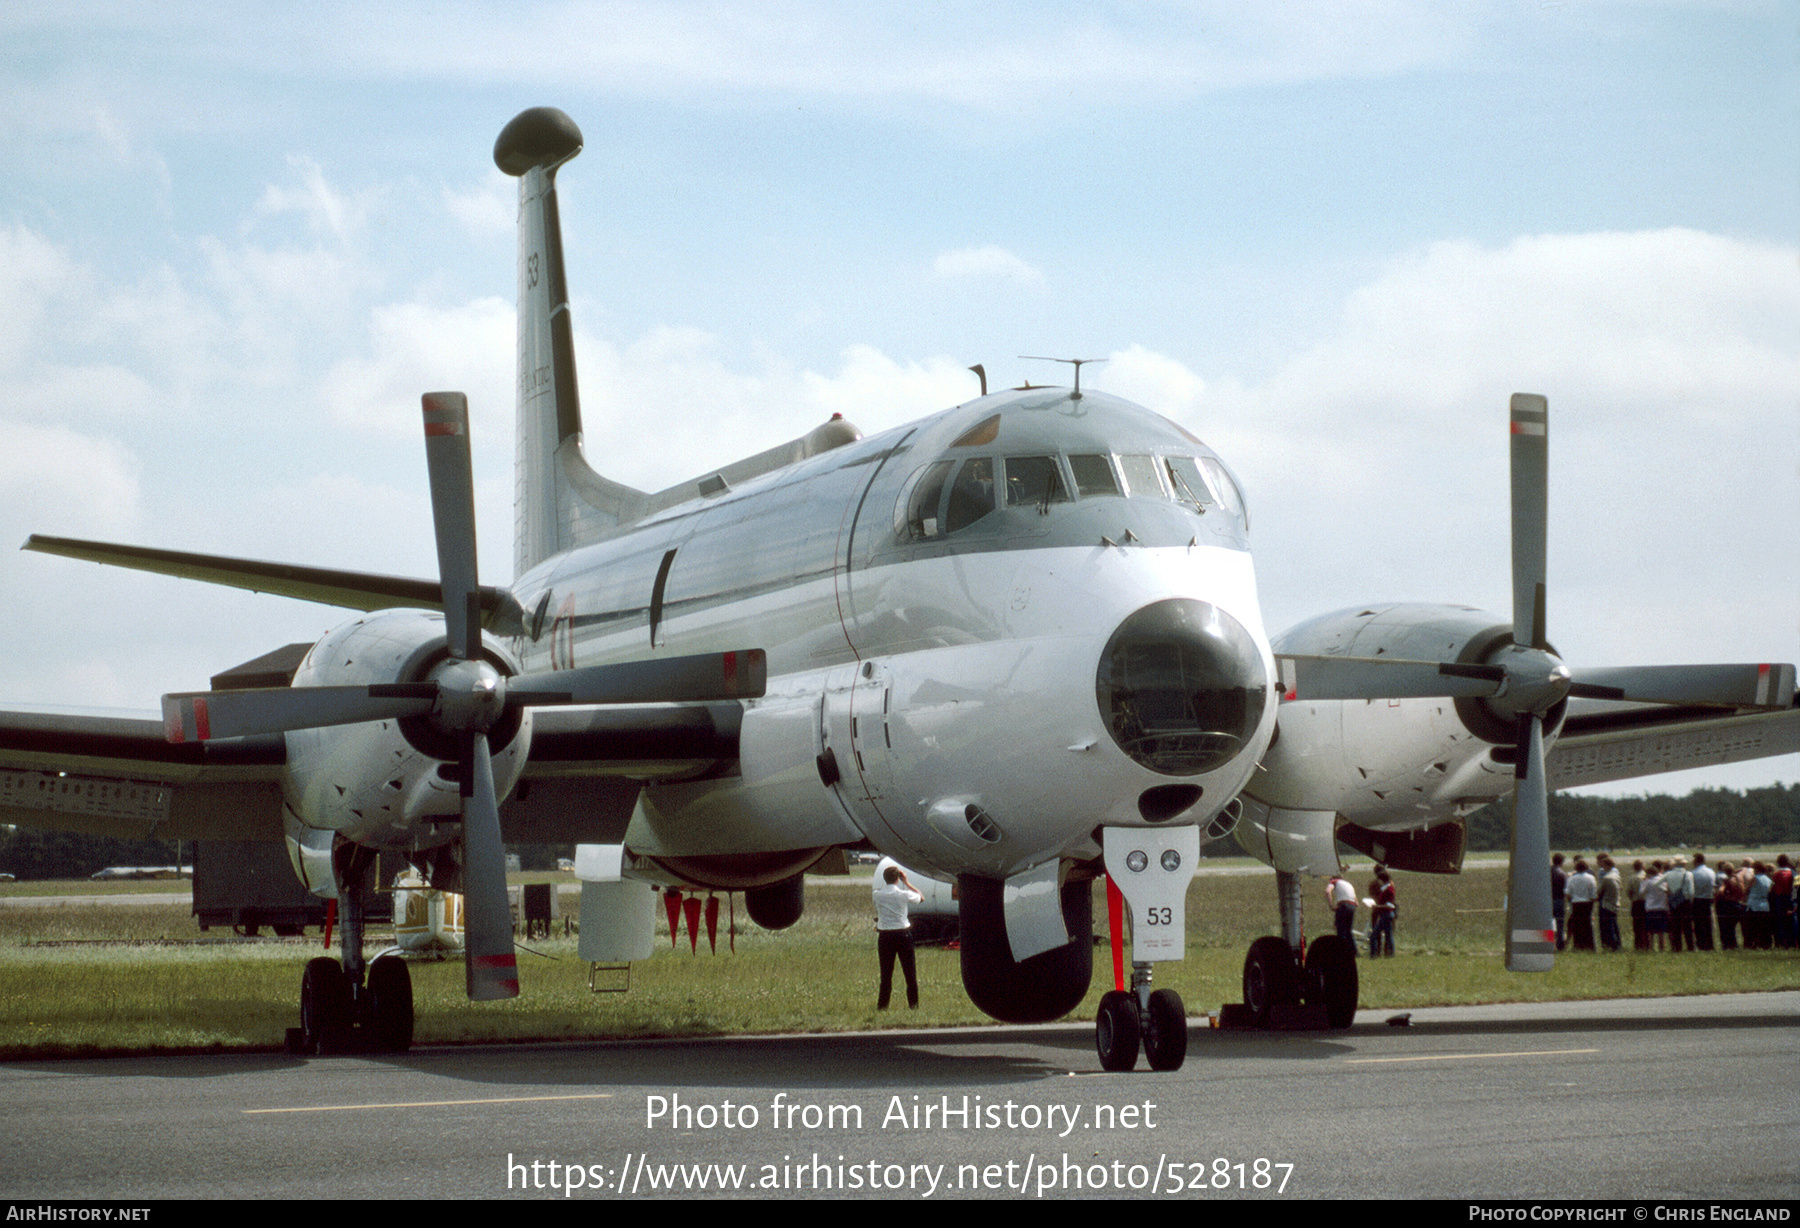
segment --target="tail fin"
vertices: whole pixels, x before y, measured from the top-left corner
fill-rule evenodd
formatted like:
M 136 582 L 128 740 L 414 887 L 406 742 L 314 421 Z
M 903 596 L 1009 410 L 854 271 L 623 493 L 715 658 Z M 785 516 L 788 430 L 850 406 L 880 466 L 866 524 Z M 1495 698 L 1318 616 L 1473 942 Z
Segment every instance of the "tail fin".
M 555 183 L 556 170 L 579 153 L 584 140 L 576 124 L 560 110 L 540 106 L 522 112 L 503 129 L 493 153 L 500 170 L 521 180 L 519 226 L 517 448 L 515 464 L 515 578 L 545 559 L 596 538 L 642 514 L 644 494 L 601 477 L 589 467 L 582 453 L 582 430 Z

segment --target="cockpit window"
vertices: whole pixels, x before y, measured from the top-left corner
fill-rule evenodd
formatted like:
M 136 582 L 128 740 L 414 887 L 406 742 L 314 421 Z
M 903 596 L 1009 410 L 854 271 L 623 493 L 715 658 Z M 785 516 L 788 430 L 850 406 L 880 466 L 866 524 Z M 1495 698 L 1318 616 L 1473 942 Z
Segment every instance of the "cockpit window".
M 937 536 L 943 531 L 939 514 L 944 484 L 954 462 L 938 461 L 926 467 L 915 481 L 910 494 L 904 498 L 902 515 L 898 517 L 897 534 L 901 539 L 920 540 Z
M 1154 457 L 1147 455 L 1121 455 L 1119 459 L 1126 483 L 1127 493 L 1133 496 L 1167 497 L 1159 472 L 1159 467 Z
M 1083 498 L 1121 494 L 1120 490 L 1107 455 L 1071 454 L 1069 459 L 1078 494 Z
M 959 462 L 943 459 L 921 469 L 896 508 L 896 539 L 900 541 L 921 541 L 940 537 L 967 527 L 993 511 L 995 506 L 994 461 L 987 457 L 975 457 Z
M 1187 456 L 1170 456 L 1165 459 L 1166 471 L 1177 500 L 1203 508 L 1215 504 L 1219 501 L 1211 491 L 1195 459 Z
M 1057 461 L 1054 456 L 1031 456 L 1027 457 L 1008 457 L 1005 461 L 1007 506 L 1047 505 L 1071 500 Z
M 955 447 L 963 447 L 980 446 L 992 443 L 997 438 L 1000 422 L 1000 415 L 996 414 L 978 423 L 956 439 L 948 446 Z
M 963 462 L 949 491 L 947 511 L 945 516 L 946 532 L 954 533 L 974 523 L 994 510 L 995 500 L 993 459 L 985 457 L 975 457 Z
M 1219 461 L 1211 457 L 1201 457 L 1201 463 L 1211 482 L 1212 487 L 1227 512 L 1248 526 L 1247 508 L 1240 491 L 1229 473 Z

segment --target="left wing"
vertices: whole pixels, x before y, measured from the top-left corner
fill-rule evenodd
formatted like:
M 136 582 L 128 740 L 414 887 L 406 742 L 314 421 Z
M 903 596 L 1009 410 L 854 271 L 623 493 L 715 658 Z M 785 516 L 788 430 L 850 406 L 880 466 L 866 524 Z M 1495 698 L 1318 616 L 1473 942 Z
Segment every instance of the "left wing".
M 279 736 L 222 739 L 209 743 L 169 744 L 160 715 L 38 709 L 0 712 L 0 822 L 105 835 L 173 839 L 272 840 L 282 838 L 280 776 L 286 760 L 286 742 Z
M 442 589 L 440 581 L 290 564 L 32 534 L 21 549 L 220 585 L 365 611 L 393 608 L 443 610 Z M 520 613 L 509 592 L 493 586 L 477 586 L 483 625 L 493 631 L 518 625 Z

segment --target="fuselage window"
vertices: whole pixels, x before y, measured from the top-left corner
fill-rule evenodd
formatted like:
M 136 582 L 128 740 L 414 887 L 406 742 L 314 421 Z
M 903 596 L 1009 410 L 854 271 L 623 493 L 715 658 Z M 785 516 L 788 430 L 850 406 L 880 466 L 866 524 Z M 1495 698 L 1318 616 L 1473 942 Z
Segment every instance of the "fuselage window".
M 1121 494 L 1108 457 L 1104 455 L 1070 454 L 1069 459 L 1078 494 L 1083 498 Z
M 1006 457 L 1006 474 L 1007 506 L 1046 505 L 1070 500 L 1056 457 L 1052 456 Z
M 1127 493 L 1133 496 L 1159 497 L 1164 498 L 1168 497 L 1159 474 L 1159 468 L 1154 457 L 1147 455 L 1122 455 L 1119 459 L 1126 483 Z
M 945 519 L 946 531 L 953 533 L 973 524 L 993 511 L 995 506 L 994 461 L 987 457 L 976 457 L 964 461 L 949 491 Z

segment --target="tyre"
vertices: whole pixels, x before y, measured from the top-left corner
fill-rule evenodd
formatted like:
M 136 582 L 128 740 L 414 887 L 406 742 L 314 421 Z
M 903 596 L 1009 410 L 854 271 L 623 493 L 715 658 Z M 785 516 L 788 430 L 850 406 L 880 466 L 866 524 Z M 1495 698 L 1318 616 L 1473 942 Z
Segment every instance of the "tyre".
M 310 960 L 304 969 L 301 990 L 301 1028 L 303 1044 L 308 1051 L 323 1054 L 342 1053 L 348 1048 L 351 1032 L 351 1002 L 348 979 L 335 959 L 321 957 Z
M 368 1016 L 365 1022 L 372 1048 L 377 1052 L 398 1053 L 409 1049 L 413 1038 L 414 1012 L 409 968 L 402 959 L 391 955 L 377 958 L 370 967 L 367 990 Z
M 1327 1013 L 1329 1026 L 1334 1029 L 1348 1028 L 1354 1020 L 1359 992 L 1359 975 L 1353 946 L 1341 938 L 1333 935 L 1317 938 L 1309 945 L 1306 960 L 1309 1003 L 1323 1006 Z
M 1148 1018 L 1143 1037 L 1145 1054 L 1151 1068 L 1158 1071 L 1172 1071 L 1180 1068 L 1184 1062 L 1187 1049 L 1187 1021 L 1183 1002 L 1174 990 L 1165 988 L 1154 991 L 1149 998 Z
M 1300 996 L 1296 965 L 1292 949 L 1284 939 L 1271 936 L 1257 939 L 1251 946 L 1246 958 L 1242 978 L 1244 1004 L 1259 1026 L 1266 1026 L 1274 1007 L 1299 1004 Z
M 1137 1005 L 1131 993 L 1115 990 L 1102 995 L 1096 1021 L 1096 1045 L 1102 1068 L 1111 1072 L 1130 1071 L 1135 1065 L 1139 1051 L 1140 1041 Z

